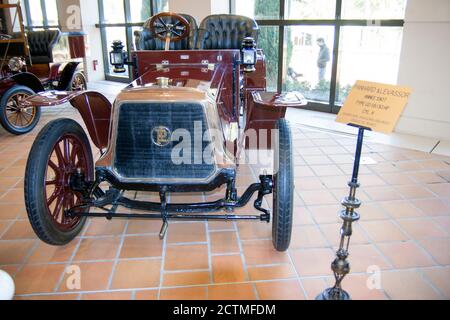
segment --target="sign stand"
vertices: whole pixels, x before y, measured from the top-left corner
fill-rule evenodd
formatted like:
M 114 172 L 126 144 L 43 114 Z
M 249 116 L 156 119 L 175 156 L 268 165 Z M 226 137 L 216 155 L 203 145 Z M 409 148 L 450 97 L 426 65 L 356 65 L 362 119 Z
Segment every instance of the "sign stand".
M 341 203 L 347 209 L 340 211 L 340 216 L 343 221 L 343 224 L 340 230 L 341 237 L 339 247 L 336 253 L 336 259 L 330 264 L 335 278 L 335 283 L 333 287 L 326 289 L 316 297 L 316 300 L 351 300 L 350 295 L 344 290 L 342 288 L 341 284 L 344 278 L 350 271 L 350 264 L 348 260 L 350 239 L 352 232 L 352 223 L 360 220 L 360 216 L 355 210 L 361 206 L 361 201 L 356 198 L 356 191 L 360 186 L 358 179 L 359 170 L 365 130 L 372 130 L 369 128 L 351 124 L 350 124 L 348 125 L 356 127 L 359 129 L 358 134 L 353 171 L 352 178 L 348 185 L 350 187 L 349 196 L 344 198 Z

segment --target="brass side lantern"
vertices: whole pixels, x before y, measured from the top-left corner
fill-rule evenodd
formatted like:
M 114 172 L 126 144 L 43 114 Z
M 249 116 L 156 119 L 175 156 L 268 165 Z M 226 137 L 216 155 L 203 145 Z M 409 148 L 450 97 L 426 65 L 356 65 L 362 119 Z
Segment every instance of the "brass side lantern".
M 241 62 L 244 68 L 243 71 L 247 73 L 253 72 L 256 70 L 255 68 L 257 57 L 256 47 L 256 43 L 254 39 L 251 37 L 245 37 L 242 44 L 241 55 Z
M 127 58 L 127 53 L 124 49 L 124 45 L 123 45 L 121 40 L 115 40 L 112 45 L 112 49 L 113 49 L 110 53 L 110 64 L 114 67 L 113 72 L 116 73 L 122 73 L 126 72 L 125 66 Z

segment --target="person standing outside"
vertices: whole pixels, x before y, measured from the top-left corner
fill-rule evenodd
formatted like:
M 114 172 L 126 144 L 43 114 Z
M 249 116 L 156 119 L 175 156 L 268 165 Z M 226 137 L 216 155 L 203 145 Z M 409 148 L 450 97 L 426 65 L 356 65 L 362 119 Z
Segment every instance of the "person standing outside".
M 325 43 L 325 40 L 322 38 L 317 38 L 317 43 L 320 48 L 318 59 L 317 63 L 319 71 L 319 82 L 324 81 L 328 62 L 330 61 L 330 54 L 329 49 Z

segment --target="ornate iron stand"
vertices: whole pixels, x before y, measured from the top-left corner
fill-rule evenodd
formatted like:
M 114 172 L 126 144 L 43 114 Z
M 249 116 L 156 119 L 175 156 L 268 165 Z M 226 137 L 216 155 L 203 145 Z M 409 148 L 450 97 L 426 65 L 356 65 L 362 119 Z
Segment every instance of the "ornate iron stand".
M 360 216 L 355 210 L 361 206 L 361 201 L 356 198 L 356 190 L 361 186 L 358 182 L 358 178 L 364 134 L 364 130 L 371 130 L 368 128 L 352 125 L 359 128 L 357 145 L 355 154 L 355 158 L 353 170 L 352 179 L 348 184 L 350 188 L 349 196 L 342 200 L 342 204 L 346 209 L 341 211 L 340 216 L 343 221 L 343 224 L 340 230 L 341 238 L 339 248 L 336 253 L 336 257 L 331 266 L 335 279 L 335 283 L 333 287 L 327 289 L 317 296 L 315 300 L 351 300 L 350 295 L 344 290 L 342 288 L 341 284 L 344 278 L 350 271 L 350 264 L 348 260 L 350 239 L 352 232 L 352 223 L 360 220 Z

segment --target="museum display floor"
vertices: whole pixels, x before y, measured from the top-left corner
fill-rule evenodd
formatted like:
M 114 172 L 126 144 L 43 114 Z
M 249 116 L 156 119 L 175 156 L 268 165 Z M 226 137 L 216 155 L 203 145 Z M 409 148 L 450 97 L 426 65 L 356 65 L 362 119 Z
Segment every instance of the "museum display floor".
M 27 220 L 23 197 L 23 175 L 29 149 L 40 128 L 50 120 L 59 117 L 80 118 L 74 108 L 67 106 L 44 110 L 38 128 L 28 135 L 15 137 L 0 129 L 0 268 L 8 272 L 16 282 L 16 299 L 312 299 L 333 282 L 330 267 L 339 238 L 340 220 L 338 216 L 341 198 L 348 194 L 346 184 L 351 174 L 355 141 L 354 137 L 297 126 L 293 127 L 295 166 L 295 193 L 294 226 L 291 247 L 285 254 L 274 251 L 271 241 L 271 224 L 255 222 L 171 222 L 164 242 L 158 239 L 161 221 L 90 219 L 80 237 L 65 247 L 50 247 L 36 238 Z M 358 197 L 362 200 L 361 221 L 355 224 L 350 249 L 351 274 L 344 280 L 343 286 L 354 299 L 450 299 L 450 157 L 368 142 L 364 146 Z M 169 201 L 184 202 L 217 199 L 223 194 L 173 195 Z M 257 178 L 256 168 L 242 166 L 237 187 L 246 187 Z M 120 85 L 103 86 L 91 83 L 91 89 L 101 89 L 112 97 Z M 73 273 L 81 270 L 80 289 L 74 289 Z M 254 213 L 250 205 L 238 210 L 238 214 Z M 155 198 L 152 194 L 138 193 L 134 197 L 141 199 Z

